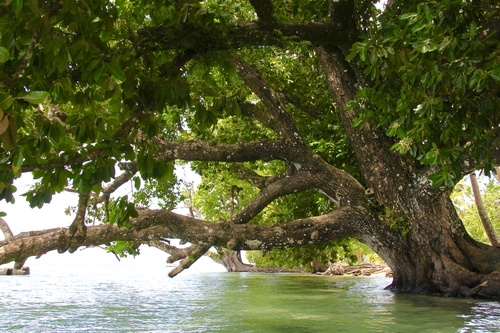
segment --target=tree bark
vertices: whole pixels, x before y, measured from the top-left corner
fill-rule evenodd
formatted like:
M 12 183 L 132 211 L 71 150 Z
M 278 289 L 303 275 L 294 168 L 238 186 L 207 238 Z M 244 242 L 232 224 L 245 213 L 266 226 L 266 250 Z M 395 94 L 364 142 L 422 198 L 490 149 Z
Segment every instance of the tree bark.
M 210 256 L 214 261 L 224 266 L 228 272 L 246 272 L 255 271 L 254 265 L 248 264 L 243 263 L 241 255 L 241 251 L 237 250 L 237 251 L 225 249 L 226 248 L 217 248 L 218 256 L 214 255 L 215 256 Z

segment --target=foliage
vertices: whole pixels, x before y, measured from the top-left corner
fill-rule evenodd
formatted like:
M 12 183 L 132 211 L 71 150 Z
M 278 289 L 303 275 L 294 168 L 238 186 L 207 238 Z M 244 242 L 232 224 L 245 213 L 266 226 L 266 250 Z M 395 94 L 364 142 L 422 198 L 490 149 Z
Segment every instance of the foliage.
M 350 57 L 357 60 L 368 77 L 373 81 L 373 85 L 360 91 L 357 102 L 351 105 L 360 114 L 354 125 L 360 126 L 367 121 L 383 128 L 386 134 L 396 139 L 393 149 L 414 156 L 424 164 L 442 167 L 431 178 L 436 186 L 444 184 L 452 187 L 462 176 L 461 166 L 468 156 L 479 163 L 488 174 L 494 166 L 489 150 L 498 134 L 500 95 L 500 60 L 498 48 L 498 34 L 493 25 L 499 14 L 499 3 L 455 0 L 442 1 L 410 2 L 404 6 L 388 6 L 378 21 L 374 21 L 364 40 L 354 45 Z
M 171 116 L 162 113 L 142 115 L 140 127 L 135 127 L 128 138 L 120 134 L 124 124 L 135 111 L 129 106 L 136 105 L 160 111 L 168 104 L 177 105 L 186 93 L 183 85 L 184 79 L 175 74 L 168 83 L 158 77 L 157 68 L 168 66 L 169 54 L 152 54 L 146 57 L 137 57 L 137 51 L 122 38 L 142 24 L 156 24 L 173 13 L 160 8 L 158 4 L 138 6 L 133 2 L 123 1 L 86 4 L 82 10 L 75 2 L 68 0 L 60 3 L 12 2 L 1 17 L 1 104 L 4 127 L 0 154 L 4 163 L 12 168 L 2 168 L 1 197 L 11 201 L 12 180 L 20 174 L 23 167 L 45 164 L 60 160 L 68 162 L 80 156 L 87 156 L 104 151 L 99 158 L 92 160 L 83 158 L 81 163 L 68 168 L 61 163 L 59 169 L 40 169 L 34 177 L 42 179 L 38 191 L 26 193 L 32 206 L 40 207 L 67 184 L 82 193 L 91 189 L 100 192 L 102 185 L 114 177 L 114 166 L 117 161 L 132 161 L 138 158 L 139 170 L 144 177 L 172 177 L 173 169 L 171 164 L 152 163 L 153 146 L 131 147 L 131 140 L 139 129 L 150 136 L 158 134 L 160 128 L 164 135 L 171 136 L 173 127 L 167 122 Z M 171 89 L 151 90 L 152 85 L 168 85 Z M 148 72 L 141 71 L 147 66 Z
M 210 164 L 211 169 L 204 169 L 202 180 L 195 193 L 193 205 L 194 204 L 206 220 L 217 222 L 221 220 L 230 220 L 230 198 L 231 188 L 235 186 L 234 205 L 234 215 L 243 209 L 257 195 L 258 191 L 247 182 L 236 178 L 234 174 L 230 173 L 224 165 L 215 166 Z M 278 224 L 301 218 L 314 216 L 328 210 L 328 201 L 322 195 L 318 195 L 316 191 L 304 191 L 306 192 L 280 197 L 271 203 L 257 216 L 252 220 L 252 224 Z M 264 168 L 268 171 L 274 168 L 269 163 L 254 163 L 255 170 L 260 171 Z
M 314 259 L 318 259 L 325 267 L 328 262 L 334 262 L 345 260 L 352 264 L 362 261 L 362 256 L 365 255 L 376 260 L 377 256 L 365 245 L 351 238 L 347 238 L 338 240 L 318 246 L 301 246 L 293 248 L 281 250 L 274 249 L 262 255 L 260 251 L 251 251 L 247 252 L 247 259 L 255 263 L 257 267 L 267 268 L 282 267 L 289 269 L 304 269 L 307 271 L 313 271 L 312 263 Z
M 177 207 L 177 205 L 185 199 L 182 190 L 186 185 L 183 180 L 169 181 L 171 180 L 162 180 L 149 179 L 145 180 L 143 184 L 137 184 L 141 180 L 135 176 L 134 181 L 136 190 L 133 194 L 134 204 L 144 209 L 157 206 L 164 209 L 171 210 Z
M 118 258 L 125 258 L 129 256 L 127 255 L 131 255 L 134 257 L 140 254 L 139 245 L 141 244 L 127 241 L 116 241 L 106 247 L 106 251 L 109 253 L 113 253 Z
M 234 213 L 238 212 L 245 206 L 251 202 L 252 198 L 256 195 L 256 191 L 246 182 L 238 179 L 228 171 L 225 165 L 214 166 L 210 169 L 206 169 L 203 173 L 202 181 L 194 193 L 193 206 L 197 208 L 205 219 L 209 221 L 218 222 L 222 220 L 230 220 L 231 189 L 234 185 L 236 189 L 234 199 Z
M 402 234 L 403 236 L 407 236 L 411 229 L 411 227 L 402 214 L 399 214 L 388 208 L 386 208 L 385 211 L 385 220 L 389 226 L 391 228 L 396 230 Z

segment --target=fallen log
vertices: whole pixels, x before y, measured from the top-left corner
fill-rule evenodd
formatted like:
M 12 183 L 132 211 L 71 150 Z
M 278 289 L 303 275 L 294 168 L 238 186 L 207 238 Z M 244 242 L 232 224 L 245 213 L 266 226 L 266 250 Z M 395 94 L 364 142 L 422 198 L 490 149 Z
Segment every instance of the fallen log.
M 385 274 L 386 277 L 392 277 L 392 271 L 387 265 L 383 264 L 365 264 L 349 266 L 345 266 L 339 263 L 329 263 L 329 268 L 321 275 L 340 275 L 363 276 L 369 276 L 375 274 Z

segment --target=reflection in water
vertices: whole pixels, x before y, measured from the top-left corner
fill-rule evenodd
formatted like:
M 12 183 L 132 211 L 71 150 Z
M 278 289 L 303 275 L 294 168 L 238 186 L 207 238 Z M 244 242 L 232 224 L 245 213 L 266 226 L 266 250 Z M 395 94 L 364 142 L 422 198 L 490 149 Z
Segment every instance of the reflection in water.
M 327 277 L 307 275 L 235 273 L 184 273 L 174 279 L 167 278 L 168 269 L 154 266 L 92 269 L 84 266 L 74 266 L 71 271 L 66 267 L 58 270 L 34 271 L 33 275 L 24 277 L 0 277 L 0 326 L 4 331 L 19 332 L 257 332 L 483 332 L 500 332 L 500 303 L 492 302 L 396 294 L 383 290 L 391 279 L 370 277 Z

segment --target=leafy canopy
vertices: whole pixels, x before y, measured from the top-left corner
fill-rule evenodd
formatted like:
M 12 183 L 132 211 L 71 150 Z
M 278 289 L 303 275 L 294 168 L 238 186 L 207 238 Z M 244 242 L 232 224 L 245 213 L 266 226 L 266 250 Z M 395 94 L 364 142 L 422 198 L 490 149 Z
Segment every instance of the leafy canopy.
M 357 102 L 352 105 L 360 114 L 354 125 L 361 126 L 365 120 L 383 128 L 387 135 L 396 139 L 393 149 L 414 156 L 424 164 L 441 166 L 441 170 L 430 177 L 436 186 L 443 184 L 451 186 L 461 178 L 464 163 L 470 158 L 488 173 L 494 168 L 494 162 L 489 150 L 498 136 L 500 120 L 500 60 L 498 48 L 498 17 L 500 10 L 498 3 L 474 1 L 447 0 L 421 2 L 409 1 L 402 5 L 388 6 L 379 20 L 374 20 L 362 41 L 354 44 L 349 59 L 356 59 L 374 84 L 359 91 Z
M 149 198 L 163 190 L 168 192 L 165 208 L 178 201 L 166 189 L 174 180 L 174 161 L 154 157 L 160 150 L 153 140 L 157 135 L 169 141 L 210 140 L 226 143 L 248 142 L 257 139 L 277 139 L 277 135 L 240 109 L 243 102 L 262 109 L 263 105 L 236 74 L 231 48 L 255 67 L 270 86 L 286 98 L 289 111 L 308 145 L 326 161 L 361 179 L 358 167 L 326 85 L 325 78 L 310 43 L 275 31 L 258 45 L 231 45 L 222 41 L 237 22 L 258 19 L 250 2 L 209 0 L 157 1 L 84 1 L 70 0 L 58 1 L 8 0 L 1 5 L 0 31 L 0 199 L 13 202 L 13 180 L 26 171 L 32 171 L 39 183 L 25 194 L 32 207 L 41 207 L 57 193 L 69 186 L 80 193 L 103 193 L 108 183 L 133 166 L 140 176 L 133 179 L 137 189 L 145 188 L 135 199 L 148 206 Z M 499 5 L 489 2 L 448 0 L 422 2 L 408 1 L 401 5 L 388 7 L 382 15 L 376 11 L 372 1 L 355 1 L 358 28 L 366 35 L 352 47 L 351 59 L 358 62 L 373 84 L 361 90 L 352 106 L 359 113 L 355 125 L 362 126 L 366 121 L 381 127 L 396 140 L 393 149 L 413 155 L 424 164 L 441 166 L 441 170 L 431 177 L 435 184 L 451 184 L 459 175 L 468 155 L 488 171 L 493 166 L 489 150 L 498 134 L 500 64 L 494 25 Z M 283 23 L 323 23 L 330 18 L 329 1 L 279 0 L 273 2 L 275 19 Z M 208 179 L 202 186 L 205 200 L 216 194 L 222 200 L 233 185 L 244 188 L 239 203 L 242 207 L 258 192 L 226 173 L 231 164 L 200 163 L 194 167 Z M 292 213 L 297 205 L 312 213 L 322 212 L 328 204 L 324 196 L 316 195 L 311 198 L 287 199 L 277 204 L 287 218 L 308 215 Z M 107 204 L 116 208 L 111 220 L 122 226 L 137 213 L 127 196 Z M 248 163 L 248 168 L 267 176 L 283 171 L 280 163 Z M 215 215 L 215 203 L 204 211 L 207 217 Z M 271 208 L 260 215 L 273 216 L 278 211 Z

